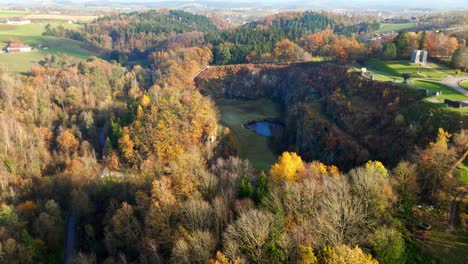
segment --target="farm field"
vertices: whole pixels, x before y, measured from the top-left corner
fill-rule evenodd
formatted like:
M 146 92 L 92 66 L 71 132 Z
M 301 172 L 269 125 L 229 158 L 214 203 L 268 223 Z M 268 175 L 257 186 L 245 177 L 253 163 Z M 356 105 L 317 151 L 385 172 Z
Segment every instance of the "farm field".
M 405 29 L 409 29 L 415 26 L 415 24 L 413 23 L 384 23 L 386 24 L 382 24 L 379 30 L 375 31 L 375 33 L 382 33 L 395 31 L 397 32 Z
M 47 23 L 31 23 L 33 24 L 21 25 L 8 25 L 4 24 L 0 25 L 0 47 L 5 47 L 11 40 L 18 40 L 26 44 L 33 46 L 36 50 L 31 52 L 10 54 L 6 53 L 0 53 L 0 64 L 6 66 L 10 71 L 17 72 L 24 72 L 29 70 L 31 66 L 44 58 L 48 54 L 62 54 L 72 56 L 78 58 L 85 59 L 96 54 L 83 47 L 83 43 L 75 40 L 42 35 L 44 28 Z M 49 23 L 54 27 L 61 25 L 67 29 L 75 29 L 80 27 L 81 25 L 64 23 L 53 22 Z M 46 49 L 40 48 L 40 46 L 48 48 Z
M 13 10 L 4 10 L 0 9 L 0 19 L 6 19 L 14 17 L 23 16 L 30 14 L 32 12 L 27 11 Z
M 26 19 L 34 21 L 41 20 L 54 21 L 66 21 L 70 20 L 84 22 L 91 21 L 97 17 L 97 15 L 79 14 L 52 14 L 44 12 L 34 12 L 22 10 L 18 10 L 0 9 L 0 20 L 14 18 L 19 18 Z
M 235 136 L 238 145 L 239 155 L 241 158 L 250 160 L 255 168 L 260 169 L 267 169 L 276 161 L 276 157 L 268 145 L 268 138 L 259 135 L 251 130 L 244 128 L 243 124 L 249 121 L 267 118 L 280 118 L 281 112 L 276 104 L 270 100 L 266 99 L 251 101 L 230 100 L 222 99 L 220 100 L 216 100 L 216 104 L 220 111 L 221 117 L 221 123 L 229 128 Z

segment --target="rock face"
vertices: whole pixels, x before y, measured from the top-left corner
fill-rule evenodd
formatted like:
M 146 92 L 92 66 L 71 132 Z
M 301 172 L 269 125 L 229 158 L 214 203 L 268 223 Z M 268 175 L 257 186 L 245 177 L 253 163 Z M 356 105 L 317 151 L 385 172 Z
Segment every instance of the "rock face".
M 426 144 L 436 133 L 438 126 L 453 131 L 467 126 L 467 117 L 453 112 L 449 114 L 442 109 L 428 111 L 425 103 L 421 102 L 424 94 L 420 91 L 388 83 L 376 82 L 359 77 L 357 73 L 350 72 L 346 67 L 324 63 L 301 63 L 288 65 L 238 65 L 213 67 L 199 75 L 195 81 L 197 87 L 205 94 L 215 98 L 236 99 L 258 99 L 264 97 L 272 98 L 282 103 L 286 112 L 285 148 L 299 153 L 307 160 L 318 160 L 347 169 L 366 162 L 370 156 L 375 157 L 389 165 L 393 165 L 414 150 L 414 146 Z

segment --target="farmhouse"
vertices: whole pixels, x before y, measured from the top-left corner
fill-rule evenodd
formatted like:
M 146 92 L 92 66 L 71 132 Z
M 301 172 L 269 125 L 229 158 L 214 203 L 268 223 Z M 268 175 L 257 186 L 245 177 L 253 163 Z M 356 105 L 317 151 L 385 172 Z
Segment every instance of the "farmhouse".
M 6 47 L 6 51 L 9 53 L 25 52 L 29 52 L 32 51 L 32 47 L 28 45 L 22 44 L 10 44 L 10 45 Z

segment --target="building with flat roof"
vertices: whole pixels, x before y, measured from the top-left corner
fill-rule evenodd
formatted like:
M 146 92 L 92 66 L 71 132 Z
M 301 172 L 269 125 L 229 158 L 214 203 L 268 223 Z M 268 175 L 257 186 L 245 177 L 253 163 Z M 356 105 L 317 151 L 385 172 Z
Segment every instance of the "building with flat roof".
M 15 25 L 20 25 L 31 24 L 31 21 L 29 20 L 11 20 L 7 19 L 6 22 L 6 24 Z
M 25 52 L 29 52 L 32 51 L 32 47 L 28 45 L 22 44 L 11 44 L 6 47 L 6 51 L 9 53 Z

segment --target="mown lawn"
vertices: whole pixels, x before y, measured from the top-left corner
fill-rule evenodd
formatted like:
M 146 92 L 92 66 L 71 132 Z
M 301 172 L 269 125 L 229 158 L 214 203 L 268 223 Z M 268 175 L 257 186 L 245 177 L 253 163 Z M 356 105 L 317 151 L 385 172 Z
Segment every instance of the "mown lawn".
M 463 81 L 459 83 L 459 86 L 463 88 L 468 90 L 468 81 Z
M 441 92 L 443 93 L 439 96 L 430 98 L 433 100 L 433 99 L 437 99 L 437 101 L 442 102 L 446 99 L 464 101 L 468 100 L 468 97 L 463 95 L 451 88 L 439 83 L 426 80 L 417 80 L 411 83 L 411 85 L 415 87 L 429 90 L 431 92 Z
M 397 61 L 382 61 L 377 59 L 373 59 L 368 61 L 368 67 L 371 69 L 384 74 L 395 77 L 400 77 L 404 73 L 410 73 L 413 78 L 431 78 L 435 78 L 440 79 L 448 75 L 449 69 L 443 66 L 433 63 L 429 63 L 425 66 L 432 67 L 438 71 L 436 71 L 427 68 L 419 64 L 411 63 L 408 61 L 399 60 Z M 421 74 L 416 73 L 419 71 Z
M 243 127 L 243 124 L 249 121 L 267 118 L 281 118 L 281 112 L 279 106 L 270 100 L 266 99 L 245 101 L 237 100 L 230 100 L 222 99 L 215 102 L 220 111 L 221 115 L 221 123 L 230 128 L 236 139 L 238 144 L 239 155 L 241 158 L 250 160 L 254 167 L 258 169 L 267 169 L 276 161 L 276 157 L 268 145 L 268 138 L 261 136 L 254 132 Z

